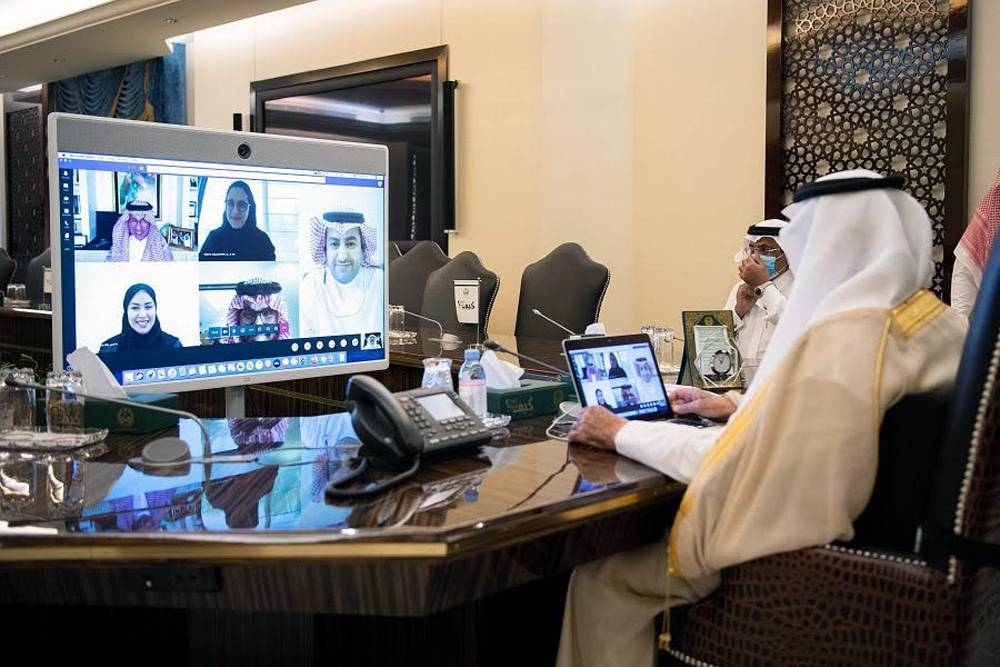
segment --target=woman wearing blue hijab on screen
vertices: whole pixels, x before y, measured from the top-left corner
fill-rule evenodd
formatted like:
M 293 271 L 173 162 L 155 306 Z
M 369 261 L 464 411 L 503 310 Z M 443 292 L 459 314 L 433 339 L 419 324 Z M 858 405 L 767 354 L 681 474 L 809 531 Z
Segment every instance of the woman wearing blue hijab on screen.
M 227 190 L 221 225 L 210 232 L 201 247 L 199 254 L 199 261 L 274 261 L 276 257 L 275 248 L 268 235 L 257 226 L 256 205 L 251 189 L 246 182 L 239 180 L 233 182 Z
M 127 289 L 123 301 L 123 312 L 120 333 L 108 339 L 102 343 L 99 353 L 130 352 L 162 348 L 173 348 L 182 347 L 180 340 L 174 336 L 162 331 L 157 313 L 156 294 L 151 286 L 138 282 Z

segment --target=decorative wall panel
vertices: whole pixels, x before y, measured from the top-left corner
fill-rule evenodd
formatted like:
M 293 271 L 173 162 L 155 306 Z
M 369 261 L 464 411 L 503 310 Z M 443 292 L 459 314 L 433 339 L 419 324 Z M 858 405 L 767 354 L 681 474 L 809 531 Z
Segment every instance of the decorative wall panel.
M 778 123 L 779 133 L 769 127 L 769 153 L 768 189 L 766 207 L 770 216 L 790 201 L 795 189 L 825 174 L 856 167 L 906 175 L 908 191 L 925 207 L 933 225 L 936 269 L 932 288 L 940 295 L 946 294 L 954 246 L 964 226 L 964 132 L 965 15 L 961 16 L 961 54 L 953 48 L 959 21 L 950 24 L 955 4 L 965 8 L 965 1 L 913 0 L 770 0 L 771 29 L 780 13 L 781 42 L 777 50 L 780 86 L 769 80 L 769 125 Z M 949 107 L 949 69 L 956 54 L 961 56 L 961 105 Z M 955 161 L 955 150 L 961 153 L 957 162 L 960 178 L 948 173 Z M 768 78 L 774 78 L 777 68 L 771 64 Z M 960 133 L 960 142 L 953 141 L 952 133 Z M 771 44 L 771 59 L 777 57 Z
M 8 246 L 10 253 L 19 264 L 13 280 L 17 282 L 24 282 L 26 268 L 29 261 L 45 249 L 46 169 L 41 104 L 24 108 L 6 113 L 6 135 L 8 180 Z

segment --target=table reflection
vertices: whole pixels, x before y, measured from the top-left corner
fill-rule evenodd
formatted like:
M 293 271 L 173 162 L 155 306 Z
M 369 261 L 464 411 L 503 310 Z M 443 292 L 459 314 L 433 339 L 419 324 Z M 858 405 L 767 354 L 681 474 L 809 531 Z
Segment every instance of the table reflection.
M 170 476 L 143 469 L 134 447 L 114 447 L 101 461 L 49 458 L 0 462 L 0 519 L 16 525 L 43 525 L 67 532 L 100 533 L 270 531 L 302 531 L 406 527 L 412 529 L 462 525 L 600 490 L 617 483 L 652 479 L 658 475 L 613 453 L 551 441 L 529 442 L 512 435 L 468 453 L 424 461 L 418 475 L 374 498 L 328 502 L 324 492 L 328 483 L 352 470 L 361 445 L 346 413 L 313 417 L 207 420 L 213 462 L 194 463 Z M 198 427 L 185 419 L 179 425 L 179 436 L 191 444 L 195 461 L 202 455 Z

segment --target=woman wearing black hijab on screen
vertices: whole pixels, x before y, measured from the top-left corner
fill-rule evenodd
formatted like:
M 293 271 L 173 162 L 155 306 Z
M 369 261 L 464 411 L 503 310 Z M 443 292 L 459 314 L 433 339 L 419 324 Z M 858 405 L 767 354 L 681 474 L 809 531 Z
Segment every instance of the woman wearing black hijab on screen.
M 233 182 L 227 190 L 221 225 L 209 233 L 199 252 L 199 261 L 272 261 L 276 260 L 275 247 L 267 234 L 257 227 L 256 206 L 254 198 L 249 186 L 246 182 L 239 180 Z
M 162 331 L 157 313 L 156 298 L 155 292 L 149 285 L 138 283 L 128 288 L 123 299 L 123 310 L 121 332 L 102 343 L 99 353 L 129 352 L 161 348 L 171 348 L 182 347 L 180 340 L 174 336 Z

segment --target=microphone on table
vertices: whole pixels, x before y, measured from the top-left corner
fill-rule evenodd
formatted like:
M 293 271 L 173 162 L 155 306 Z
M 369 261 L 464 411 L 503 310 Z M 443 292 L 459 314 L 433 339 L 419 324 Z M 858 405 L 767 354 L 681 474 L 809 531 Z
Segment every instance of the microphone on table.
M 441 322 L 432 318 L 416 313 L 404 308 L 403 312 L 416 318 L 430 322 L 436 325 L 439 329 L 440 334 L 438 339 L 443 343 L 461 343 L 461 339 L 457 336 L 453 334 L 444 332 Z
M 561 376 L 569 376 L 568 371 L 521 353 L 509 349 L 491 339 L 488 339 L 483 342 L 483 347 L 489 350 L 504 352 L 512 355 L 518 358 L 532 363 L 554 372 Z
M 8 377 L 4 380 L 7 386 L 47 391 L 126 406 L 136 409 L 144 409 L 190 419 L 197 424 L 201 431 L 204 461 L 211 461 L 210 437 L 202 420 L 189 412 L 148 404 L 133 400 L 101 396 L 63 388 L 27 382 Z M 189 444 L 180 437 L 166 436 L 154 440 L 145 445 L 142 450 L 142 462 L 144 466 L 157 467 L 175 467 L 187 465 L 191 460 Z
M 531 312 L 537 316 L 545 320 L 568 333 L 573 338 L 578 338 L 581 336 L 567 327 L 542 313 L 541 311 L 534 307 Z

